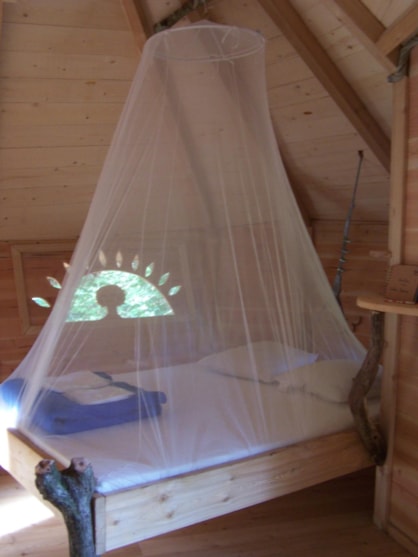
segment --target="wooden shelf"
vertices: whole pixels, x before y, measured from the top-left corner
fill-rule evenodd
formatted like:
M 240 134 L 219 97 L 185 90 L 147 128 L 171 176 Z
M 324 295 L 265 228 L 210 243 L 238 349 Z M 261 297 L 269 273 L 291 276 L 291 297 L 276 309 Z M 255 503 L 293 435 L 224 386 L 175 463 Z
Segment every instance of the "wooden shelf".
M 372 294 L 368 294 L 357 297 L 357 304 L 360 308 L 387 313 L 391 313 L 409 316 L 414 316 L 418 317 L 418 304 L 409 304 L 386 301 L 382 295 Z

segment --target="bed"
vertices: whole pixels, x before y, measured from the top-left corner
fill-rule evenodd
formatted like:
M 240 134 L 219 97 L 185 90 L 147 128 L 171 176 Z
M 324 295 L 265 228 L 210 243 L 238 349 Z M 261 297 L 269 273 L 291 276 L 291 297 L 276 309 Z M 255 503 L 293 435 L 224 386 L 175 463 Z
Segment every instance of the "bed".
M 10 458 L 2 449 L 2 463 L 21 483 L 34 489 L 34 467 L 44 457 L 50 457 L 66 467 L 73 456 L 90 460 L 98 480 L 93 506 L 97 554 L 247 506 L 373 465 L 356 432 L 347 400 L 352 380 L 365 353 L 341 313 L 296 203 L 277 148 L 264 88 L 264 38 L 257 32 L 205 22 L 156 34 L 146 44 L 69 268 L 49 319 L 26 358 L 13 373 L 13 379 L 23 379 L 30 386 L 24 397 L 28 414 L 37 402 L 36 422 L 7 433 Z M 124 398 L 86 404 L 45 381 L 56 375 L 81 372 L 110 374 L 110 389 L 122 388 Z M 260 349 L 267 359 L 257 363 L 258 347 L 242 344 L 275 338 L 287 345 Z M 370 397 L 370 414 L 377 415 L 379 400 Z M 39 400 L 28 395 L 37 394 L 36 379 L 44 390 Z M 118 417 L 133 401 L 133 411 Z M 108 369 L 96 368 L 104 362 L 115 364 Z M 51 287 L 58 281 L 49 276 Z
M 292 353 L 294 369 L 276 366 L 274 372 L 260 370 L 255 377 L 251 366 L 243 365 L 248 355 L 246 347 L 237 347 L 218 354 L 212 354 L 195 362 L 139 372 L 133 371 L 115 374 L 118 383 L 153 393 L 163 393 L 162 406 L 155 416 L 77 432 L 54 434 L 39 427 L 34 431 L 9 431 L 9 446 L 14 459 L 3 465 L 25 485 L 33 478 L 33 466 L 46 455 L 67 467 L 71 456 L 83 456 L 91 462 L 98 482 L 93 504 L 97 554 L 260 502 L 372 465 L 371 461 L 352 426 L 353 420 L 347 401 L 352 381 L 360 364 L 347 360 L 324 361 L 310 355 Z M 371 415 L 376 415 L 379 407 L 379 387 L 377 383 L 371 393 L 369 403 Z M 252 351 L 257 359 L 257 347 L 261 349 L 260 353 L 277 355 L 277 346 L 255 346 Z M 262 420 L 253 415 L 257 407 L 265 409 Z M 225 395 L 229 397 L 230 405 L 216 405 Z M 140 439 L 141 459 L 137 457 L 136 439 Z M 111 458 L 108 450 L 109 444 L 113 447 Z M 158 444 L 155 433 L 158 425 Z

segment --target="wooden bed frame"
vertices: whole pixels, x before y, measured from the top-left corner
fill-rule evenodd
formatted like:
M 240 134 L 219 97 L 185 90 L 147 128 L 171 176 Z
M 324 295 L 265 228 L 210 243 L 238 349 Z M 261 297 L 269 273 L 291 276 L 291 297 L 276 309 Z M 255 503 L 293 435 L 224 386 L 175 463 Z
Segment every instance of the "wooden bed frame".
M 127 489 L 105 495 L 96 492 L 93 499 L 93 516 L 96 554 L 100 555 L 111 550 L 263 502 L 341 476 L 372 466 L 373 462 L 355 430 L 346 430 L 261 454 L 253 457 L 206 469 L 187 475 L 181 475 L 144 486 Z M 50 458 L 17 430 L 10 430 L 8 434 L 9 456 L 8 461 L 0 463 L 17 481 L 30 491 L 40 497 L 35 485 L 35 468 L 41 459 Z M 50 506 L 56 514 L 57 508 Z
M 349 402 L 353 418 L 353 428 L 319 437 L 218 466 L 209 467 L 192 473 L 179 475 L 146 485 L 121 490 L 106 494 L 94 492 L 91 506 L 90 500 L 94 487 L 93 480 L 87 504 L 90 518 L 90 506 L 94 532 L 89 537 L 93 554 L 100 555 L 108 551 L 251 506 L 375 465 L 382 465 L 386 457 L 386 444 L 378 426 L 369 418 L 367 407 L 367 395 L 376 375 L 383 345 L 383 314 L 376 310 L 372 315 L 372 328 L 370 346 L 350 391 Z M 37 496 L 42 497 L 35 483 L 35 470 L 44 459 L 53 460 L 18 430 L 7 430 L 8 455 L 0 455 L 0 464 L 22 485 Z M 64 468 L 69 463 L 56 463 Z M 59 512 L 47 502 L 55 513 Z M 72 556 L 80 553 L 71 551 Z

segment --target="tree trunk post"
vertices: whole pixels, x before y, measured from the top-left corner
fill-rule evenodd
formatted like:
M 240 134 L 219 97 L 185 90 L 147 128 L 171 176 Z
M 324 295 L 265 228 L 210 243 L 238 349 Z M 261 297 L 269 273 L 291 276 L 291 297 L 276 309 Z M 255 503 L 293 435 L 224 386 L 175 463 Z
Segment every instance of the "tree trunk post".
M 381 466 L 386 458 L 386 442 L 380 430 L 376 424 L 370 420 L 367 408 L 367 394 L 376 378 L 384 342 L 383 335 L 384 313 L 373 310 L 371 317 L 372 327 L 370 345 L 368 351 L 360 369 L 354 380 L 349 396 L 349 403 L 356 427 L 365 446 L 376 465 Z
M 67 528 L 69 543 L 70 557 L 96 557 L 93 529 L 92 500 L 95 488 L 95 480 L 91 464 L 83 458 L 73 458 L 69 467 L 62 471 L 58 470 L 53 460 L 42 460 L 35 468 L 36 479 L 35 484 L 42 496 L 59 510 L 62 514 Z

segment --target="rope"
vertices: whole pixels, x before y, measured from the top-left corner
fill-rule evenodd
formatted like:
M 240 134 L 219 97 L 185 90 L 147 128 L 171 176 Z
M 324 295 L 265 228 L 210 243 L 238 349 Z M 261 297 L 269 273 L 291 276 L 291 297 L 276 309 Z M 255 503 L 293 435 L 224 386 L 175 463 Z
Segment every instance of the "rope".
M 342 286 L 342 275 L 344 271 L 344 265 L 346 261 L 345 257 L 348 253 L 347 244 L 350 242 L 349 237 L 349 232 L 353 211 L 354 211 L 356 195 L 359 181 L 361 167 L 363 160 L 363 151 L 358 151 L 359 159 L 358 167 L 350 205 L 347 215 L 344 228 L 343 240 L 340 258 L 338 264 L 336 276 L 333 285 L 333 292 L 342 310 L 342 305 L 340 297 Z
M 402 47 L 400 52 L 398 65 L 396 70 L 388 76 L 387 81 L 393 83 L 400 81 L 403 77 L 407 75 L 408 71 L 409 56 L 410 52 L 418 43 L 418 35 L 414 35 L 407 43 L 405 43 Z

